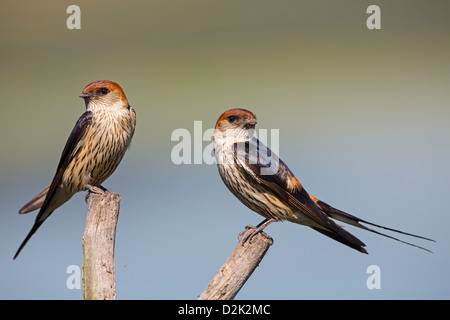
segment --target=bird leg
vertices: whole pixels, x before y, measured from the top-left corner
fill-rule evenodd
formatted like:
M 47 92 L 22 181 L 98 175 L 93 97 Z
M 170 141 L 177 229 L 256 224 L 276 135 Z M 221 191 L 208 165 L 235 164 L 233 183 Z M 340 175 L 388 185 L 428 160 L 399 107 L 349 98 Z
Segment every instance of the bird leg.
M 238 239 L 242 237 L 242 245 L 244 245 L 247 241 L 251 242 L 252 238 L 258 233 L 260 233 L 265 237 L 268 239 L 272 240 L 272 239 L 269 235 L 262 231 L 270 224 L 276 220 L 272 219 L 266 219 L 256 226 L 256 227 L 248 225 L 245 228 L 246 230 L 239 233 L 238 238 Z M 249 232 L 244 236 L 243 236 L 246 232 L 246 231 L 250 229 L 252 230 Z
M 99 185 L 99 188 L 105 193 L 109 193 L 110 191 L 101 185 Z
M 87 192 L 85 196 L 85 202 L 88 203 L 88 199 L 89 199 L 91 193 L 95 193 L 99 194 L 108 193 L 109 191 L 104 187 L 100 185 L 98 187 L 87 184 L 86 186 Z

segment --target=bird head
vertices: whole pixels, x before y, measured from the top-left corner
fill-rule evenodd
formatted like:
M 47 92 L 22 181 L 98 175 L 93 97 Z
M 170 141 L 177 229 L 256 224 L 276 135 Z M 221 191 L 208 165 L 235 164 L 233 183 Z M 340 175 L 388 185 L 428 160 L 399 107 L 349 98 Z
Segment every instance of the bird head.
M 245 141 L 250 139 L 253 134 L 257 120 L 256 115 L 249 111 L 245 109 L 235 108 L 236 109 L 231 109 L 223 113 L 219 118 L 216 123 L 215 130 L 215 139 L 219 136 L 236 141 Z
M 89 84 L 84 88 L 80 97 L 85 100 L 87 110 L 98 109 L 115 109 L 120 110 L 121 108 L 125 108 L 129 106 L 127 99 L 121 87 L 116 83 L 112 81 L 104 80 L 96 81 Z

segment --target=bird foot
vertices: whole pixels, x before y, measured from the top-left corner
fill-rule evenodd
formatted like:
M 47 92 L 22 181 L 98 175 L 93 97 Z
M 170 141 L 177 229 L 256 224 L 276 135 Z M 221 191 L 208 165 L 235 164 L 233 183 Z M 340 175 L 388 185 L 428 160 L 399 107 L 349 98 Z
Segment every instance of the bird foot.
M 90 185 L 86 185 L 87 192 L 85 196 L 85 201 L 87 204 L 91 193 L 101 194 L 105 193 L 109 193 L 109 191 L 107 189 L 100 185 L 99 187 Z
M 248 225 L 244 228 L 247 229 L 243 231 L 238 234 L 238 240 L 241 241 L 241 245 L 244 246 L 244 245 L 248 240 L 249 244 L 255 235 L 259 233 L 264 237 L 269 240 L 273 242 L 273 239 L 266 233 L 262 230 L 266 227 L 261 225 L 256 227 L 249 225 Z M 251 230 L 248 233 L 247 230 Z

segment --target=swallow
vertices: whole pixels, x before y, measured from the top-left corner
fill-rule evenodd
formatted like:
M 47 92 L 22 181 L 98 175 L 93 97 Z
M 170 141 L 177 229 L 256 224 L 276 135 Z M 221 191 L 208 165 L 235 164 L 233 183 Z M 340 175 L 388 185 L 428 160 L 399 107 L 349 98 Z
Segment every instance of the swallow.
M 113 173 L 118 166 L 130 144 L 135 131 L 136 119 L 136 113 L 129 103 L 121 87 L 113 81 L 103 80 L 90 83 L 84 89 L 80 97 L 84 99 L 87 110 L 82 114 L 76 123 L 68 139 L 64 148 L 52 182 L 42 191 L 20 209 L 18 213 L 23 214 L 40 209 L 33 226 L 15 254 L 14 260 L 32 236 L 49 216 L 58 208 L 66 202 L 76 193 L 82 191 L 88 191 L 87 197 L 92 192 L 99 193 L 107 191 L 101 184 Z
M 256 234 L 262 232 L 270 223 L 278 221 L 288 221 L 309 227 L 343 244 L 360 252 L 367 254 L 366 245 L 360 240 L 334 221 L 335 220 L 396 240 L 421 249 L 431 252 L 427 249 L 369 228 L 365 224 L 406 235 L 430 241 L 435 240 L 372 223 L 337 209 L 309 194 L 286 164 L 273 152 L 253 135 L 257 121 L 255 114 L 245 109 L 235 108 L 225 112 L 217 119 L 214 135 L 214 150 L 219 174 L 227 188 L 247 207 L 265 218 L 257 227 L 247 226 L 246 229 L 253 229 L 242 240 L 243 244 L 248 241 Z

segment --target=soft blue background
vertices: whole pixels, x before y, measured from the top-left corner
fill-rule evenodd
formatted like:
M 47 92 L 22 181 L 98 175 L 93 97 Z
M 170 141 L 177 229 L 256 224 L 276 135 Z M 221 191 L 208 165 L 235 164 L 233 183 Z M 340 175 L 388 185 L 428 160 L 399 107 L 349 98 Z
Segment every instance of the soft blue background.
M 276 241 L 236 298 L 242 299 L 448 299 L 450 295 L 449 221 L 450 139 L 450 51 L 448 1 L 375 1 L 381 8 L 381 30 L 370 31 L 366 27 L 368 1 L 162 1 L 133 1 L 122 4 L 104 1 L 3 1 L 0 13 L 1 72 L 0 163 L 0 299 L 82 299 L 82 291 L 66 288 L 67 266 L 82 264 L 81 242 L 87 209 L 82 192 L 58 210 L 46 221 L 14 262 L 12 257 L 34 222 L 36 213 L 19 216 L 17 210 L 51 181 L 67 136 L 84 109 L 83 101 L 77 97 L 88 82 L 103 79 L 118 81 L 138 115 L 134 143 L 116 172 L 104 185 L 122 196 L 116 243 L 116 282 L 118 299 L 196 299 L 237 244 L 237 234 L 248 224 L 258 224 L 262 219 L 238 202 L 223 184 L 214 165 L 173 165 L 169 154 L 176 143 L 169 139 L 174 129 L 185 128 L 192 132 L 195 119 L 203 121 L 203 130 L 213 127 L 219 115 L 230 107 L 246 107 L 257 114 L 260 128 L 280 130 L 280 155 L 312 195 L 366 220 L 437 239 L 436 243 L 409 239 L 432 250 L 433 254 L 351 227 L 346 228 L 366 243 L 369 255 L 360 254 L 310 229 L 288 223 L 271 224 L 266 230 Z M 81 7 L 81 30 L 66 29 L 66 7 L 73 3 Z M 367 290 L 367 267 L 374 264 L 381 268 L 381 290 Z

